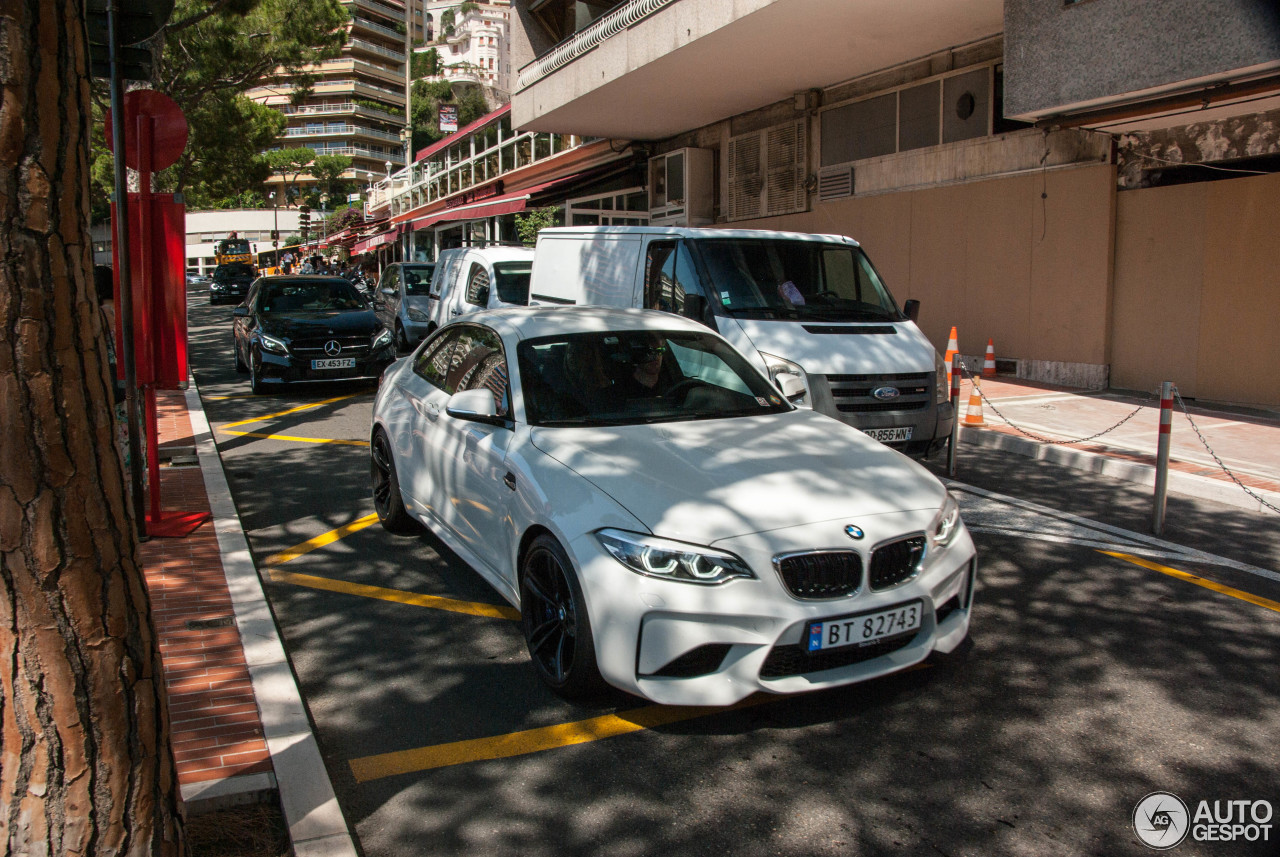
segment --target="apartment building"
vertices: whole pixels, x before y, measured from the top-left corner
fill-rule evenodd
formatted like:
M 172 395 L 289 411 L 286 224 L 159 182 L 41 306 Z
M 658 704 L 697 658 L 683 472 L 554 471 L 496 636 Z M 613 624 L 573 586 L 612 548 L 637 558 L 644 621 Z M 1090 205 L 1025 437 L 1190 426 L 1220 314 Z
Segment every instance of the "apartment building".
M 436 51 L 440 68 L 438 74 L 425 76 L 419 79 L 451 81 L 476 85 L 485 88 L 490 102 L 496 106 L 509 100 L 514 71 L 512 41 L 510 36 L 512 11 L 509 0 L 479 3 L 456 0 L 422 0 L 423 31 L 420 44 L 415 40 L 415 52 L 422 54 L 432 50 Z
M 407 164 L 404 131 L 407 125 L 407 9 L 401 0 L 341 0 L 349 16 L 346 43 L 340 56 L 303 70 L 316 78 L 306 97 L 296 98 L 296 82 L 283 75 L 248 92 L 247 96 L 283 112 L 288 122 L 278 144 L 280 148 L 305 146 L 320 154 L 338 154 L 350 156 L 353 164 L 341 178 L 363 185 L 376 181 Z M 313 182 L 313 177 L 304 173 L 297 182 L 302 188 Z M 283 176 L 274 180 L 283 186 Z
M 522 66 L 512 96 L 511 124 L 519 129 L 632 142 L 649 150 L 648 207 L 653 220 L 846 234 L 860 240 L 900 301 L 921 300 L 920 326 L 939 347 L 957 325 L 962 353 L 981 356 L 989 336 L 1022 377 L 1086 386 L 1151 390 L 1172 379 L 1186 397 L 1273 407 L 1280 404 L 1280 341 L 1270 330 L 1280 304 L 1280 6 L 1249 0 L 776 0 L 515 0 L 514 19 L 529 35 L 536 59 Z

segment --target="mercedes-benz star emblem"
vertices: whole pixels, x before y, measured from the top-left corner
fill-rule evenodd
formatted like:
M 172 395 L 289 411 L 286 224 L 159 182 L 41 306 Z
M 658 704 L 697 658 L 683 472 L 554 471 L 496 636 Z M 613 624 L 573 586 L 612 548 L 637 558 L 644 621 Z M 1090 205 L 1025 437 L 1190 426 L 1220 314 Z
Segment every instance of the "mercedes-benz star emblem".
M 865 534 L 861 528 L 855 525 L 850 524 L 845 527 L 845 533 L 851 538 L 857 540 L 862 539 Z
M 324 348 L 325 353 L 331 357 L 339 355 L 342 349 L 341 344 L 335 340 L 331 340 L 325 343 Z

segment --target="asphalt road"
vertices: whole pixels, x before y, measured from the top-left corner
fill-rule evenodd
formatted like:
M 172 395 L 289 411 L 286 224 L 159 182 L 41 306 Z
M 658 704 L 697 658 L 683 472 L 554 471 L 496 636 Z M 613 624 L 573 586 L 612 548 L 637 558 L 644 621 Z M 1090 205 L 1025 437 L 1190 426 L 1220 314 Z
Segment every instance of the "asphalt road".
M 232 366 L 230 307 L 208 308 L 204 291 L 192 291 L 191 363 L 240 513 L 345 814 L 367 855 L 918 855 L 1109 855 L 1150 853 L 1131 827 L 1135 807 L 1148 793 L 1165 790 L 1183 799 L 1193 817 L 1202 801 L 1259 800 L 1280 811 L 1280 555 L 1280 527 L 1271 521 L 1208 503 L 1172 500 L 1165 540 L 1145 536 L 1150 502 L 1135 487 L 985 451 L 964 453 L 955 490 L 979 548 L 980 576 L 970 641 L 959 652 L 905 673 L 839 690 L 782 698 L 759 695 L 732 710 L 661 709 L 620 693 L 593 706 L 570 705 L 542 687 L 534 675 L 513 613 L 494 591 L 432 535 L 391 537 L 372 518 L 367 441 L 373 390 L 369 385 L 305 386 L 255 398 Z M 1172 854 L 1280 855 L 1280 818 L 1273 818 L 1267 841 L 1185 841 Z

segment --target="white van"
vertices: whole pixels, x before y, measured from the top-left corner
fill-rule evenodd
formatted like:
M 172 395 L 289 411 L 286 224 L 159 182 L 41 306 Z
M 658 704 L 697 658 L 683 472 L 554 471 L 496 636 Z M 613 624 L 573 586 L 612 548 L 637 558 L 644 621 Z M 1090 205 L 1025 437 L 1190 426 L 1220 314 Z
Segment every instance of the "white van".
M 944 446 L 955 422 L 941 356 L 914 323 L 919 301 L 898 306 L 856 241 L 843 236 L 709 228 L 625 226 L 548 228 L 539 233 L 529 292 L 529 304 L 580 304 L 661 309 L 696 319 L 715 329 L 767 373 L 798 404 L 832 416 L 911 456 L 925 456 Z
M 532 248 L 513 246 L 489 246 L 453 248 L 442 251 L 437 260 L 430 291 L 430 330 L 441 326 L 466 313 L 488 308 L 527 305 L 532 264 L 534 253 Z

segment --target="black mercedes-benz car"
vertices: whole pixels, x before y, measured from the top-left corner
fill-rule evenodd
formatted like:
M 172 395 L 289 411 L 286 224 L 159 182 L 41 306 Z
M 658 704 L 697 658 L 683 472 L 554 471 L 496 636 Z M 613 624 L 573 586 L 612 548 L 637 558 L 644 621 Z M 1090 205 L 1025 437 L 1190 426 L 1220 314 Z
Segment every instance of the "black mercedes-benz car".
M 251 265 L 241 262 L 233 262 L 217 266 L 213 274 L 209 295 L 210 304 L 227 303 L 238 303 L 245 298 L 254 279 L 254 271 Z
M 260 393 L 273 383 L 351 379 L 376 379 L 396 357 L 392 332 L 380 323 L 365 298 L 345 279 L 334 276 L 272 276 L 255 280 L 243 305 L 233 309 L 235 361 L 237 371 L 249 374 L 252 392 Z

